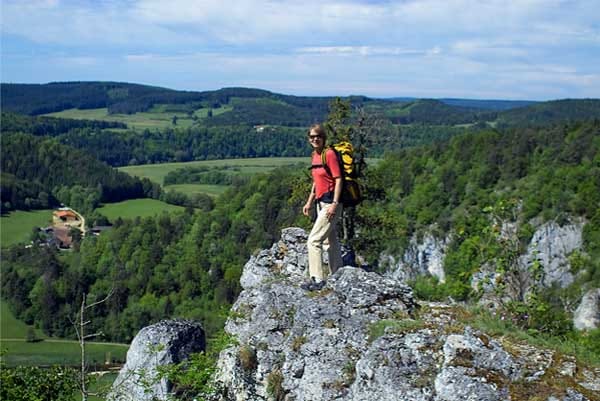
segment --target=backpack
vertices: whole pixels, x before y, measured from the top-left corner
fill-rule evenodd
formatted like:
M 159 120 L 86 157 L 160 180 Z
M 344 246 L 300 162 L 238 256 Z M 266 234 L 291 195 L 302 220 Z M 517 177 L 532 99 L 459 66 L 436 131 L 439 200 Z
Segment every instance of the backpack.
M 357 174 L 354 162 L 354 150 L 352 144 L 346 140 L 335 144 L 329 147 L 330 149 L 334 150 L 338 160 L 342 174 L 342 190 L 340 202 L 346 207 L 353 207 L 361 203 L 362 199 L 361 189 L 357 181 Z M 332 175 L 330 170 L 326 163 L 326 150 L 321 153 L 322 162 L 323 166 L 329 175 Z

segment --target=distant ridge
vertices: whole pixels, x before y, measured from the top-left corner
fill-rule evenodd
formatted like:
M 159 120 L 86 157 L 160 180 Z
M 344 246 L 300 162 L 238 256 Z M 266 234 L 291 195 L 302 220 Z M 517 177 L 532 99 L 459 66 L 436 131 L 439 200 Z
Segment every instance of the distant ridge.
M 535 101 L 521 100 L 509 100 L 487 99 L 474 99 L 452 98 L 438 98 L 440 99 L 435 99 L 445 104 L 458 107 L 469 108 L 474 108 L 483 110 L 502 111 L 531 105 L 539 102 Z M 409 97 L 394 97 L 392 98 L 384 98 L 381 100 L 385 100 L 397 102 L 413 102 L 418 100 L 421 98 Z
M 299 96 L 280 94 L 257 88 L 230 87 L 211 91 L 185 91 L 131 83 L 99 82 L 58 82 L 46 84 L 26 84 L 0 83 L 2 111 L 36 116 L 72 109 L 97 109 L 106 108 L 108 114 L 132 114 L 149 111 L 158 104 L 170 112 L 187 113 L 191 118 L 197 110 L 210 111 L 210 117 L 202 117 L 198 123 L 207 126 L 246 126 L 267 125 L 287 127 L 304 127 L 325 119 L 329 111 L 329 104 L 336 96 Z M 408 97 L 397 97 L 384 99 L 355 95 L 341 98 L 350 102 L 353 107 L 363 108 L 370 113 L 381 116 L 394 124 L 406 125 L 417 124 L 454 126 L 484 123 L 496 126 L 539 126 L 558 123 L 562 121 L 579 121 L 600 118 L 600 99 L 571 99 L 541 102 L 522 100 L 474 99 L 449 98 L 431 99 Z

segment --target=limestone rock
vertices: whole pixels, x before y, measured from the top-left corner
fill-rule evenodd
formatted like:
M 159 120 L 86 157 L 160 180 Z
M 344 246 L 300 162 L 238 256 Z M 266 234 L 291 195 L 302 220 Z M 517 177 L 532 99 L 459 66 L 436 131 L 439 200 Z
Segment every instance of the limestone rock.
M 283 230 L 282 239 L 267 251 L 261 252 L 246 265 L 244 275 L 244 289 L 232 309 L 232 313 L 226 324 L 226 330 L 237 342 L 223 351 L 219 358 L 216 379 L 220 390 L 214 399 L 222 401 L 262 400 L 311 401 L 339 400 L 352 401 L 401 401 L 516 400 L 511 393 L 515 382 L 527 386 L 534 385 L 555 368 L 568 375 L 579 370 L 576 361 L 556 361 L 552 351 L 490 337 L 459 322 L 460 307 L 436 303 L 415 304 L 411 289 L 398 280 L 358 268 L 344 267 L 328 278 L 326 286 L 321 291 L 309 292 L 298 287 L 306 273 L 305 235 L 300 229 Z M 567 376 L 585 391 L 597 391 L 584 386 L 597 379 L 596 371 L 587 370 L 584 375 Z M 562 401 L 587 400 L 576 388 L 556 393 L 555 398 Z
M 575 220 L 569 224 L 562 226 L 553 221 L 545 223 L 537 228 L 531 240 L 526 253 L 521 259 L 521 264 L 524 270 L 531 263 L 537 259 L 543 267 L 545 275 L 543 285 L 548 287 L 555 283 L 563 288 L 572 283 L 574 278 L 571 272 L 568 257 L 574 250 L 582 248 L 582 231 L 584 222 L 580 220 Z
M 472 275 L 471 286 L 474 290 L 483 292 L 480 301 L 480 305 L 494 309 L 499 303 L 504 303 L 511 300 L 521 300 L 530 292 L 533 285 L 539 285 L 546 287 L 557 285 L 562 288 L 571 284 L 574 278 L 568 258 L 572 252 L 581 248 L 582 244 L 582 233 L 584 222 L 580 219 L 573 219 L 571 223 L 561 226 L 552 221 L 542 224 L 536 229 L 525 254 L 520 256 L 518 262 L 518 271 L 512 275 L 502 276 L 496 272 L 494 267 L 489 264 L 482 265 L 479 270 Z M 535 261 L 539 262 L 544 270 L 542 283 L 535 283 L 528 268 Z M 515 237 L 518 227 L 513 223 L 504 225 L 501 231 L 507 235 Z M 497 291 L 499 281 L 503 283 L 504 288 L 501 292 Z
M 190 354 L 205 351 L 205 337 L 204 330 L 198 322 L 186 320 L 165 320 L 153 325 L 145 327 L 135 336 L 127 353 L 127 360 L 114 383 L 108 399 L 114 401 L 140 401 L 167 400 L 172 385 L 165 379 L 157 380 L 157 367 L 174 363 L 178 363 L 186 359 Z
M 588 291 L 584 296 L 580 304 L 574 314 L 574 325 L 577 330 L 591 330 L 600 327 L 600 289 L 596 288 Z
M 389 275 L 394 278 L 403 282 L 410 281 L 421 275 L 430 275 L 435 277 L 441 282 L 445 282 L 445 273 L 443 269 L 443 262 L 449 242 L 449 237 L 437 238 L 430 232 L 428 232 L 420 238 L 415 234 L 411 239 L 409 245 L 399 261 L 391 255 L 384 255 L 381 259 L 382 264 L 388 266 Z

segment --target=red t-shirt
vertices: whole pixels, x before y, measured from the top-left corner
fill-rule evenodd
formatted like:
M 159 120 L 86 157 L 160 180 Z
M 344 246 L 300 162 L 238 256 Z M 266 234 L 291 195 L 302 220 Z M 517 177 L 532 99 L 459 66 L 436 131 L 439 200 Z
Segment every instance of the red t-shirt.
M 334 191 L 335 187 L 335 178 L 341 177 L 340 167 L 335 152 L 331 149 L 326 149 L 326 162 L 331 172 L 331 176 L 329 175 L 324 167 L 312 168 L 312 175 L 315 185 L 315 191 L 316 199 L 321 198 L 325 193 Z M 314 166 L 323 164 L 321 154 L 313 151 L 312 160 L 312 165 Z

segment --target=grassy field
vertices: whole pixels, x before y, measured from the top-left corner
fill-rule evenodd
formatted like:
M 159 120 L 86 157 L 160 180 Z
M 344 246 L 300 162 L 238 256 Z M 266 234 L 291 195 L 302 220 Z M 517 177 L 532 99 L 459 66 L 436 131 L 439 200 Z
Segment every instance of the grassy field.
M 8 366 L 23 365 L 33 366 L 59 364 L 64 365 L 78 365 L 80 358 L 80 350 L 79 345 L 76 341 L 53 338 L 49 338 L 38 330 L 36 330 L 36 336 L 44 341 L 32 343 L 25 342 L 28 325 L 16 319 L 9 309 L 5 301 L 0 301 L 0 329 L 1 349 L 7 353 L 2 357 Z M 86 347 L 89 364 L 101 364 L 107 360 L 124 361 L 128 346 L 127 344 L 121 344 L 90 342 Z
M 162 213 L 162 211 L 179 211 L 184 209 L 182 206 L 171 205 L 158 200 L 150 199 L 133 199 L 126 201 L 108 204 L 106 204 L 97 209 L 101 214 L 105 215 L 108 219 L 112 221 L 118 217 L 124 218 L 147 217 Z
M 8 305 L 5 301 L 0 299 L 0 339 L 12 338 L 17 339 L 25 339 L 29 326 L 20 320 L 16 319 L 8 307 Z M 35 332 L 37 338 L 47 338 L 41 331 L 36 329 Z
M 70 109 L 59 112 L 45 114 L 45 116 L 76 119 L 85 119 L 106 121 L 121 122 L 125 123 L 129 128 L 146 129 L 161 129 L 171 127 L 181 127 L 186 128 L 194 125 L 194 120 L 185 112 L 177 108 L 173 105 L 164 105 L 158 104 L 146 112 L 140 112 L 133 114 L 108 114 L 108 108 L 88 109 L 83 110 L 77 109 Z M 207 117 L 209 109 L 205 108 L 194 110 L 194 115 L 201 119 Z M 216 109 L 211 109 L 214 116 L 231 110 L 231 107 L 223 107 Z M 177 117 L 176 125 L 173 125 L 173 116 Z
M 188 195 L 199 194 L 206 194 L 215 197 L 220 195 L 224 193 L 229 186 L 223 185 L 194 184 L 175 184 L 163 187 L 167 190 L 174 190 Z
M 7 215 L 0 218 L 0 240 L 1 246 L 6 246 L 21 242 L 28 242 L 32 231 L 33 227 L 40 227 L 50 225 L 52 218 L 52 210 L 37 210 L 33 211 L 16 211 L 12 212 Z
M 118 169 L 131 175 L 148 178 L 152 181 L 162 185 L 164 178 L 169 172 L 186 167 L 218 167 L 233 166 L 240 167 L 244 173 L 257 173 L 269 171 L 277 167 L 299 163 L 309 163 L 308 155 L 307 157 L 293 157 L 234 159 L 186 162 L 182 163 L 172 163 L 152 164 L 122 167 Z
M 14 366 L 18 365 L 29 366 L 62 365 L 75 366 L 80 364 L 80 349 L 79 345 L 76 341 L 53 339 L 45 339 L 44 341 L 29 343 L 22 340 L 2 339 L 2 348 L 6 353 L 3 358 L 8 366 Z M 128 344 L 119 344 L 88 342 L 86 345 L 86 358 L 89 364 L 101 366 L 106 360 L 115 361 L 125 361 L 126 353 L 128 349 Z

